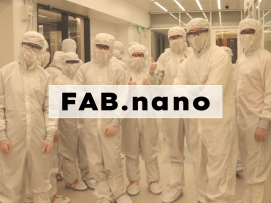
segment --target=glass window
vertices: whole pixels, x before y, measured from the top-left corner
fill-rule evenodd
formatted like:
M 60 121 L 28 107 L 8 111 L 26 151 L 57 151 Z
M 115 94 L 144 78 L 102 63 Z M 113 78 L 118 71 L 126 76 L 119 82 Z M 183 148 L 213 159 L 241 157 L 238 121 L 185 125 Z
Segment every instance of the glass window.
M 196 18 L 205 18 L 205 20 L 207 18 L 209 22 L 210 20 L 210 12 L 191 12 L 189 13 L 181 13 L 181 21 L 184 23 L 181 23 L 182 28 L 183 27 L 186 27 L 185 23 L 186 25 L 191 19 Z M 204 17 L 206 16 L 206 18 Z M 204 15 L 205 13 L 205 16 Z
M 41 9 L 39 9 L 38 20 L 38 32 L 42 34 L 45 38 L 47 41 L 49 45 L 51 57 L 51 61 L 53 58 L 53 56 L 55 52 L 61 50 L 62 42 L 62 33 L 61 14 L 59 13 L 53 12 Z
M 221 12 L 212 12 L 212 25 L 215 26 L 238 26 L 240 21 L 241 21 L 241 12 L 239 11 L 223 11 Z M 220 17 L 219 13 L 221 13 L 221 25 L 220 22 Z
M 179 13 L 174 13 L 168 14 L 170 13 L 167 13 L 163 14 L 152 14 L 151 17 L 151 27 L 154 28 L 170 28 L 175 26 L 179 26 Z
M 168 29 L 162 29 L 160 30 L 152 30 L 151 33 L 151 55 L 155 62 L 156 61 L 157 61 L 160 55 L 164 52 L 166 48 L 169 48 L 168 31 Z
M 84 19 L 72 17 L 73 16 L 69 16 L 68 19 L 68 37 L 74 40 L 77 44 L 77 53 L 79 57 L 82 61 L 86 61 L 83 59 L 85 58 L 84 55 Z
M 217 31 L 216 34 L 216 45 L 220 46 L 224 46 L 229 47 L 232 51 L 233 52 L 232 63 L 235 64 L 237 60 L 238 54 L 237 56 L 238 51 L 237 40 L 237 32 L 235 31 L 230 31 L 232 32 L 226 31 Z
M 265 28 L 264 33 L 264 48 L 270 52 L 271 52 L 271 27 L 267 28 Z

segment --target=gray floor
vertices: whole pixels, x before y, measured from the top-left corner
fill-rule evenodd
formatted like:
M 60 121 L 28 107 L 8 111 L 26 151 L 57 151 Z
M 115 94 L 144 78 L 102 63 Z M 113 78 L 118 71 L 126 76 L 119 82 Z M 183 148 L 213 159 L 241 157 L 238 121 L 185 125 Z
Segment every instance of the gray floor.
M 150 193 L 147 185 L 145 181 L 145 169 L 144 164 L 141 160 L 140 166 L 141 172 L 141 180 L 140 185 L 141 191 L 138 196 L 132 197 L 133 203 L 157 203 L 162 202 L 162 197 L 166 190 L 166 185 L 169 179 L 170 175 L 170 171 L 171 171 L 169 162 L 166 157 L 168 150 L 161 131 L 161 121 L 159 118 L 158 122 L 160 130 L 161 152 L 159 156 L 160 169 L 161 175 L 161 179 L 160 183 L 162 184 L 164 190 L 162 194 L 157 196 Z M 184 195 L 175 203 L 196 203 L 196 191 L 194 185 L 193 170 L 191 157 L 186 147 L 185 153 L 186 157 L 185 166 L 185 177 L 186 185 L 184 189 Z M 59 181 L 58 184 L 58 194 L 66 196 L 70 198 L 73 203 L 94 203 L 93 191 L 89 190 L 83 192 L 75 191 L 71 189 L 66 188 L 63 181 Z M 237 177 L 236 192 L 236 196 L 230 202 L 233 203 L 241 198 L 244 191 L 245 185 L 244 181 L 242 176 Z M 130 184 L 125 176 L 125 185 Z M 123 162 L 125 165 L 125 160 Z

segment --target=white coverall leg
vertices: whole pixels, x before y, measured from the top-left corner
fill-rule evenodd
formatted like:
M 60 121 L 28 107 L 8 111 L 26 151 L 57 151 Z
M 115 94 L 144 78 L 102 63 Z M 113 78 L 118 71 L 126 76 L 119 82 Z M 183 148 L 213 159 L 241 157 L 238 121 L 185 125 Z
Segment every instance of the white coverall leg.
M 125 193 L 123 171 L 123 165 L 120 156 L 121 134 L 121 130 L 119 126 L 117 133 L 114 136 L 110 137 L 104 135 L 104 132 L 111 119 L 85 119 L 85 132 L 84 141 L 86 149 L 88 160 L 90 173 L 92 174 L 94 179 L 98 182 L 94 192 L 94 195 L 99 199 L 105 198 L 112 201 L 118 197 Z M 102 121 L 104 120 L 108 120 L 108 122 Z M 91 134 L 87 133 L 91 131 Z
M 143 161 L 145 161 L 145 164 L 147 180 L 148 185 L 154 182 L 160 182 L 160 176 L 158 160 L 158 155 L 160 151 L 160 144 L 158 128 L 156 119 L 143 118 L 141 119 L 124 119 L 122 122 L 123 137 L 122 140 L 122 150 L 126 157 L 126 171 L 127 177 L 130 182 L 140 181 L 139 156 L 141 156 Z
M 162 120 L 165 124 L 165 128 L 166 134 L 165 138 L 168 145 L 169 151 L 169 158 L 171 162 L 171 166 L 172 174 L 168 183 L 168 187 L 171 189 L 181 189 L 185 186 L 184 169 L 184 163 L 183 163 L 185 159 L 184 154 L 184 123 L 183 119 L 179 119 L 178 119 L 167 118 Z

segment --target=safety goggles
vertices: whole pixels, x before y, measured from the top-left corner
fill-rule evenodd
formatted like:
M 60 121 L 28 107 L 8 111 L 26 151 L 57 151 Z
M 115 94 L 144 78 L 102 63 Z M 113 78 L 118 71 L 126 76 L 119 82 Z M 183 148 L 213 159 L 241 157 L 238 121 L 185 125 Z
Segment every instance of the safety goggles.
M 144 56 L 144 54 L 132 54 L 132 57 L 138 57 L 143 58 Z
M 79 60 L 67 60 L 66 63 L 69 64 L 74 64 L 79 63 Z
M 109 46 L 108 45 L 96 44 L 96 48 L 103 50 L 109 50 Z
M 208 28 L 204 29 L 202 29 L 195 31 L 190 31 L 187 33 L 188 37 L 192 38 L 193 37 L 197 36 L 201 36 L 208 32 Z
M 173 35 L 175 36 L 171 36 L 170 35 L 169 40 L 174 40 L 183 38 L 182 37 L 182 35 Z
M 34 44 L 27 42 L 22 42 L 22 46 L 27 49 L 40 50 L 43 48 L 39 45 L 35 44 Z
M 255 29 L 251 29 L 249 30 L 243 30 L 239 33 L 242 35 L 249 34 L 255 34 L 256 30 L 255 32 Z

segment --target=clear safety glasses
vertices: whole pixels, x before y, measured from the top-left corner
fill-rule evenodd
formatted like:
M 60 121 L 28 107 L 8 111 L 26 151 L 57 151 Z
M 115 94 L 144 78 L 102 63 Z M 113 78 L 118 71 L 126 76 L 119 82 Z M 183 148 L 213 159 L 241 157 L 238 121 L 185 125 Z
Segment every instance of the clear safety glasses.
M 249 30 L 243 30 L 239 33 L 242 35 L 249 34 L 255 34 L 256 30 L 255 32 L 255 29 L 251 29 Z
M 188 37 L 192 38 L 193 37 L 197 36 L 201 36 L 208 32 L 208 28 L 204 29 L 202 29 L 195 31 L 190 31 L 187 33 Z
M 109 46 L 108 45 L 96 44 L 96 48 L 97 48 L 101 50 L 109 50 Z
M 43 50 L 41 49 L 43 48 L 39 45 L 27 42 L 22 42 L 22 46 L 27 49 L 31 49 L 37 51 Z
M 144 56 L 144 54 L 132 54 L 132 57 L 138 57 L 143 58 Z

